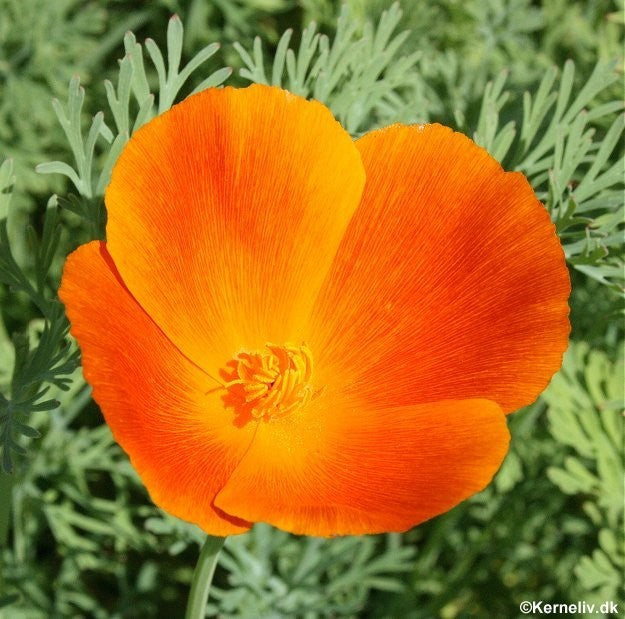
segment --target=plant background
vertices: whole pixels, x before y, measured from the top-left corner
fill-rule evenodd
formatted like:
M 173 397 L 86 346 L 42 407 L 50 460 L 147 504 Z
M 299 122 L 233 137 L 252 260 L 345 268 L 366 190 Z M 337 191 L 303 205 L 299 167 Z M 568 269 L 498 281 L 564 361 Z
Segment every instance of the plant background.
M 539 401 L 511 417 L 512 449 L 491 487 L 453 510 L 404 534 L 332 539 L 298 538 L 259 524 L 249 534 L 228 540 L 216 574 L 211 611 L 223 617 L 515 617 L 521 601 L 569 602 L 614 600 L 625 613 L 623 533 L 623 60 L 624 8 L 622 0 L 458 0 L 383 2 L 379 0 L 349 0 L 342 6 L 330 0 L 99 0 L 0 0 L 0 454 L 0 617 L 175 617 L 183 608 L 202 532 L 157 510 L 104 424 L 78 369 L 78 358 L 55 294 L 65 256 L 80 243 L 103 235 L 102 193 L 115 158 L 134 129 L 194 89 L 222 83 L 270 82 L 326 102 L 353 136 L 392 122 L 443 122 L 475 138 L 509 169 L 523 170 L 552 215 L 566 250 L 573 283 L 571 302 L 572 338 L 563 368 Z

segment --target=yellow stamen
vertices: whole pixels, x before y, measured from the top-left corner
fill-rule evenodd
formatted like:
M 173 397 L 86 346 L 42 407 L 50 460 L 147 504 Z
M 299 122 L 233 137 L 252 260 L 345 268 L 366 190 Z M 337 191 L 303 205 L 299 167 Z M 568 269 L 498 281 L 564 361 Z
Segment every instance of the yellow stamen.
M 290 345 L 280 346 L 267 343 L 265 351 L 252 353 L 242 352 L 235 357 L 236 375 L 225 385 L 232 397 L 231 403 L 242 412 L 246 409 L 253 418 L 268 420 L 286 415 L 310 401 L 313 395 L 313 389 L 310 383 L 313 369 L 311 352 L 306 345 L 296 346 Z

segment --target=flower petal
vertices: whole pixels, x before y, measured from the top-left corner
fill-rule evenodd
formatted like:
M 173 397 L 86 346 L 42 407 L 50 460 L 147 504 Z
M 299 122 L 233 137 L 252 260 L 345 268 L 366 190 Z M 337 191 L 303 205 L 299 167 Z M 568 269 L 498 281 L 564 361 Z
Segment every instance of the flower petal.
M 489 154 L 466 137 L 439 125 L 395 126 L 366 135 L 357 142 L 368 177 L 361 204 L 353 218 L 316 305 L 309 345 L 316 357 L 317 379 L 323 384 L 344 384 L 372 404 L 405 405 L 447 399 L 484 398 L 496 401 L 507 413 L 532 402 L 559 368 L 569 335 L 567 298 L 571 289 L 564 255 L 548 213 L 538 201 L 523 174 L 505 172 Z
M 486 486 L 498 468 L 508 448 L 509 436 L 503 412 L 495 403 L 484 400 L 446 401 L 401 408 L 367 408 L 361 402 L 340 396 L 321 395 L 307 406 L 286 417 L 259 425 L 252 446 L 216 499 L 216 504 L 226 511 L 252 521 L 265 521 L 293 533 L 323 536 L 402 531 L 445 511 Z
M 128 454 L 156 504 L 180 518 L 196 523 L 212 535 L 226 535 L 244 532 L 250 524 L 224 514 L 214 506 L 213 499 L 245 452 L 253 436 L 253 423 L 242 429 L 233 425 L 232 413 L 226 413 L 218 393 L 212 391 L 216 383 L 176 349 L 131 296 L 120 279 L 103 243 L 93 242 L 81 247 L 69 257 L 65 267 L 60 295 L 71 323 L 71 332 L 81 346 L 84 376 L 93 388 L 93 393 L 116 439 Z
M 312 307 L 348 223 L 359 202 L 365 177 L 355 144 L 322 104 L 297 97 L 277 88 L 257 85 L 244 89 L 210 89 L 188 98 L 135 133 L 119 158 L 106 193 L 108 248 L 126 285 L 144 309 L 186 355 L 202 367 L 214 373 L 241 348 L 259 349 L 267 342 L 299 342 Z

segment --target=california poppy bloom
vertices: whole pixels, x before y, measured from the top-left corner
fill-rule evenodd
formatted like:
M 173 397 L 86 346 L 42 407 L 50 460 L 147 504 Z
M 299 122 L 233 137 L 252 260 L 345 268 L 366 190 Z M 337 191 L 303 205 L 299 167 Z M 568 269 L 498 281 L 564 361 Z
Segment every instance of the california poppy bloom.
M 308 101 L 277 88 L 257 85 L 244 89 L 211 89 L 194 95 L 138 130 L 121 153 L 106 192 L 107 241 L 84 244 L 66 262 L 60 294 L 82 353 L 85 376 L 116 439 L 127 453 L 157 505 L 217 536 L 243 532 L 259 520 L 299 534 L 327 535 L 403 531 L 448 509 L 488 485 L 509 447 L 505 415 L 535 400 L 558 368 L 567 345 L 569 280 L 563 253 L 548 214 L 521 173 L 505 173 L 496 161 L 466 137 L 440 125 L 390 126 L 353 141 L 321 103 Z

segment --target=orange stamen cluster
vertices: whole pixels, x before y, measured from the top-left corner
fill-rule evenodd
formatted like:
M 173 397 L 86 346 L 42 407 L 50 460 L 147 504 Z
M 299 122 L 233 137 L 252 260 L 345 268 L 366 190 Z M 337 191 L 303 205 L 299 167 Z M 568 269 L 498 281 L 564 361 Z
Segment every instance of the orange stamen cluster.
M 232 395 L 236 396 L 255 419 L 263 418 L 269 419 L 283 416 L 310 401 L 313 392 L 310 383 L 313 365 L 311 350 L 306 346 L 279 345 L 266 344 L 266 351 L 253 353 L 241 352 L 235 357 L 236 369 L 236 377 L 225 385 Z

